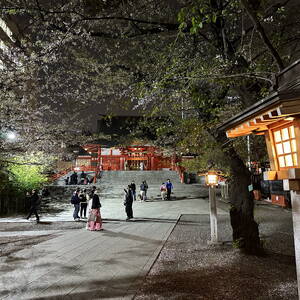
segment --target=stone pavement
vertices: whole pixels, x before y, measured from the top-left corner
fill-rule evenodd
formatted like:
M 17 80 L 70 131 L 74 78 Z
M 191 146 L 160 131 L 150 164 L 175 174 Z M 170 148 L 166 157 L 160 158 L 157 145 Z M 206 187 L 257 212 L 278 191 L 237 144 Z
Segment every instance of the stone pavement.
M 174 225 L 174 221 L 170 220 L 157 219 L 139 220 L 132 222 L 116 222 L 106 223 L 104 232 L 91 232 L 84 230 L 77 230 L 66 232 L 55 238 L 21 251 L 1 260 L 1 299 L 122 299 L 131 299 L 139 285 L 139 281 L 148 271 Z
M 55 238 L 16 253 L 1 259 L 1 269 L 0 290 L 1 299 L 132 299 L 142 279 L 149 270 L 155 260 L 165 241 L 174 227 L 179 211 L 175 212 L 172 210 L 165 213 L 164 217 L 138 218 L 131 222 L 117 221 L 104 222 L 105 231 L 99 232 L 90 232 L 83 229 L 64 232 Z

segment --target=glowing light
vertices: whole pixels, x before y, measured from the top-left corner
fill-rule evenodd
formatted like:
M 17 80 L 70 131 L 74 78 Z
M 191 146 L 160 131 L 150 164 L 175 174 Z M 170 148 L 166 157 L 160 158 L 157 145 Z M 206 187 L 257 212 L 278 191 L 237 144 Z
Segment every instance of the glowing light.
M 16 139 L 16 134 L 13 132 L 8 132 L 6 135 L 8 140 L 12 141 Z
M 206 184 L 210 186 L 214 186 L 218 185 L 218 174 L 214 171 L 210 171 L 205 175 L 206 183 Z

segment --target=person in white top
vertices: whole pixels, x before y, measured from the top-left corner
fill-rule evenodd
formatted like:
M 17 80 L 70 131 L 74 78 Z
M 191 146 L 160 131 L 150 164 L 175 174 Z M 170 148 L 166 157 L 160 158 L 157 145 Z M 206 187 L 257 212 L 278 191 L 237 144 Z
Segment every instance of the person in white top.
M 165 183 L 162 183 L 161 187 L 160 185 L 161 198 L 164 202 L 165 198 L 166 200 L 167 190 Z

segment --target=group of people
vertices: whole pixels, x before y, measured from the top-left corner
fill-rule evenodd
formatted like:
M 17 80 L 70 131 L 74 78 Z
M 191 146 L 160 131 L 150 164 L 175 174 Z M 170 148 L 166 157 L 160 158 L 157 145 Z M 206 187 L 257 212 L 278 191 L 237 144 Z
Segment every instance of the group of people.
M 91 231 L 98 231 L 103 230 L 102 225 L 102 220 L 100 211 L 101 205 L 100 199 L 97 190 L 96 186 L 93 186 L 91 191 L 89 192 L 85 189 L 82 190 L 78 187 L 71 197 L 71 203 L 74 207 L 73 217 L 75 221 L 79 221 L 81 217 L 82 218 L 87 219 L 87 224 L 86 228 Z M 88 210 L 88 218 L 85 216 Z M 80 217 L 78 216 L 80 211 Z
M 147 199 L 147 195 L 148 185 L 146 181 L 147 180 L 143 180 L 140 186 L 140 191 L 138 195 L 140 201 L 145 201 Z M 136 189 L 136 185 L 134 181 L 133 180 L 129 186 L 128 184 L 128 191 L 130 188 L 130 193 L 132 194 L 133 200 L 134 201 L 138 200 L 137 199 Z
M 87 219 L 87 229 L 92 231 L 96 231 L 103 230 L 102 225 L 102 220 L 100 211 L 101 205 L 100 199 L 97 190 L 96 186 L 93 186 L 91 190 L 87 192 L 87 189 L 82 189 L 78 187 L 72 195 L 71 202 L 74 206 L 73 217 L 74 221 L 80 221 L 80 219 Z M 124 201 L 125 211 L 127 216 L 126 221 L 127 221 L 133 218 L 133 210 L 132 208 L 133 202 L 137 200 L 136 193 L 136 185 L 133 180 L 124 191 Z M 27 196 L 30 200 L 30 210 L 27 219 L 29 219 L 33 213 L 36 217 L 36 222 L 39 223 L 38 209 L 40 205 L 40 198 L 37 192 L 34 188 L 31 193 L 27 193 Z M 172 182 L 168 179 L 166 183 L 162 183 L 160 187 L 161 196 L 162 200 L 170 200 L 171 193 L 173 188 Z M 140 190 L 139 197 L 141 202 L 146 201 L 147 197 L 148 184 L 145 179 L 140 186 Z
M 71 175 L 70 177 L 67 177 L 63 180 L 65 181 L 65 185 L 75 185 L 79 184 L 81 185 L 85 185 L 89 184 L 93 182 L 94 177 L 90 178 L 89 178 L 87 174 L 83 171 L 78 175 L 78 174 L 75 170 Z
M 169 178 L 165 184 L 164 181 L 160 187 L 161 196 L 162 200 L 171 200 L 171 194 L 173 187 L 172 183 L 171 182 Z
M 136 185 L 134 181 L 133 180 L 129 186 L 128 184 L 127 190 L 125 187 L 124 192 L 124 202 L 125 210 L 127 217 L 126 221 L 128 221 L 133 218 L 133 211 L 132 206 L 134 201 L 136 201 Z M 160 187 L 161 196 L 162 200 L 171 200 L 171 194 L 173 187 L 172 183 L 171 182 L 169 178 L 166 183 L 162 183 Z M 141 183 L 140 188 L 140 192 L 139 196 L 141 202 L 146 201 L 147 197 L 148 184 L 145 180 Z

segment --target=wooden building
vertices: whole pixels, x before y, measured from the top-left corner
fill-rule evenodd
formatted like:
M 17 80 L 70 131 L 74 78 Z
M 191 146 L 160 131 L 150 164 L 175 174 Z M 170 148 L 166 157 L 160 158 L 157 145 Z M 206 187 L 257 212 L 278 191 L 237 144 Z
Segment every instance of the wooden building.
M 83 146 L 84 153 L 79 153 L 76 159 L 75 166 L 78 170 L 92 171 L 105 170 L 109 171 L 110 170 L 114 171 L 123 170 L 161 170 L 165 169 L 174 170 L 176 169 L 176 164 L 178 161 L 176 156 L 165 155 L 159 148 L 151 146 L 140 146 L 140 145 L 124 147 L 103 147 L 99 144 L 91 144 Z

